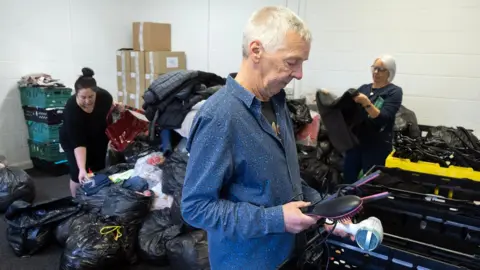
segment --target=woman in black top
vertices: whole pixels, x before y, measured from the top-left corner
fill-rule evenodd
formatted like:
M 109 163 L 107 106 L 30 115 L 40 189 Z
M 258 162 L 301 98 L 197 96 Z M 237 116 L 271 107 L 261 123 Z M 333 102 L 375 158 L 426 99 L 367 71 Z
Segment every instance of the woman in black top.
M 75 94 L 67 101 L 64 111 L 64 121 L 60 131 L 60 139 L 61 145 L 66 153 L 70 168 L 70 189 L 73 197 L 75 196 L 76 190 L 87 177 L 87 170 L 97 171 L 105 168 L 105 159 L 108 143 L 108 139 L 105 133 L 107 126 L 107 116 L 113 104 L 113 98 L 109 92 L 98 87 L 96 81 L 93 77 L 94 73 L 90 68 L 82 68 L 83 75 L 79 77 L 75 83 Z
M 391 152 L 393 148 L 393 128 L 395 120 L 395 116 L 402 104 L 403 94 L 402 88 L 392 83 L 396 72 L 396 64 L 393 57 L 386 55 L 376 59 L 371 68 L 373 83 L 363 85 L 358 89 L 360 94 L 354 98 L 355 102 L 363 106 L 365 119 L 364 123 L 359 131 L 358 137 L 360 142 L 359 146 L 347 151 L 344 162 L 344 179 L 347 184 L 355 182 L 358 178 L 360 171 L 365 173 L 375 165 L 385 165 L 385 161 L 387 157 Z

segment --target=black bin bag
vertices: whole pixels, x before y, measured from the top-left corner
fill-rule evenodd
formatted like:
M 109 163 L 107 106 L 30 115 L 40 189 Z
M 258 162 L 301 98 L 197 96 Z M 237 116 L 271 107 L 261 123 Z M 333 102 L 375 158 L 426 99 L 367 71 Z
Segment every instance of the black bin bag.
M 145 216 L 149 213 L 152 202 L 153 196 L 149 196 L 118 186 L 112 186 L 108 193 L 101 210 L 101 215 L 105 217 L 114 219 L 119 223 L 124 225 L 129 224 L 137 224 L 141 223 Z
M 193 270 L 210 270 L 207 234 L 204 230 L 198 230 L 177 237 L 167 242 L 166 246 L 168 258 L 172 269 Z
M 188 153 L 173 152 L 166 160 L 162 168 L 163 172 L 162 181 L 162 193 L 169 195 L 173 195 L 177 192 L 181 191 L 183 187 L 186 171 L 188 160 Z
M 70 234 L 70 228 L 73 222 L 77 219 L 86 214 L 85 213 L 84 211 L 80 211 L 80 212 L 64 220 L 57 225 L 54 231 L 55 237 L 57 241 L 58 244 L 62 247 L 64 247 L 68 238 Z
M 133 169 L 135 164 L 124 163 L 120 163 L 110 166 L 109 166 L 104 169 L 100 171 L 96 172 L 96 174 L 103 174 L 108 176 L 119 173 L 127 171 Z
M 26 256 L 33 255 L 47 245 L 53 238 L 53 233 L 56 226 L 64 220 L 74 215 L 80 211 L 80 206 L 74 202 L 70 196 L 62 199 L 53 200 L 38 204 L 32 205 L 23 201 L 16 201 L 11 205 L 5 215 L 5 219 L 8 225 L 7 230 L 7 241 L 17 256 Z
M 70 234 L 68 238 L 63 252 L 60 259 L 60 270 L 107 270 L 126 269 L 129 264 L 128 259 L 123 248 L 125 242 L 130 241 L 124 236 L 125 228 L 94 213 L 88 213 L 74 220 L 70 227 Z
M 23 170 L 17 168 L 7 167 L 0 166 L 0 211 L 1 213 L 5 212 L 12 203 L 17 200 L 22 200 L 29 203 L 33 202 L 35 195 L 35 186 L 33 181 L 27 173 Z
M 149 213 L 142 225 L 138 234 L 139 256 L 144 260 L 152 264 L 159 266 L 164 266 L 168 265 L 166 246 L 167 241 L 168 241 L 181 234 L 181 224 L 174 225 L 170 215 L 171 212 L 169 207 L 161 210 L 155 210 Z

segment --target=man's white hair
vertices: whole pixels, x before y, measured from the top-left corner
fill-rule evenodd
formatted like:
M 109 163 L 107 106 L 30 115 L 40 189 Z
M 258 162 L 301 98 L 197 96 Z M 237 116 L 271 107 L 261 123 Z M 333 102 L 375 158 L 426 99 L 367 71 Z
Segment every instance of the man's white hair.
M 301 36 L 301 38 L 308 42 L 311 42 L 311 33 L 304 22 L 291 10 L 282 6 L 268 6 L 260 9 L 254 12 L 249 19 L 243 33 L 243 56 L 244 58 L 248 57 L 250 43 L 255 40 L 260 41 L 267 52 L 272 52 L 282 46 L 285 38 L 288 31 L 293 31 Z

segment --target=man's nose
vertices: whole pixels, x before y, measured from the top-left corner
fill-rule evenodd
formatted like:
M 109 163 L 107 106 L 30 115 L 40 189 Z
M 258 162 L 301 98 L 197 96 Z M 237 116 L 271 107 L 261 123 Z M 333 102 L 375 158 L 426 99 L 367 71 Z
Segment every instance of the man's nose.
M 300 66 L 295 69 L 292 73 L 292 77 L 298 80 L 301 80 L 303 76 L 303 66 L 300 65 Z

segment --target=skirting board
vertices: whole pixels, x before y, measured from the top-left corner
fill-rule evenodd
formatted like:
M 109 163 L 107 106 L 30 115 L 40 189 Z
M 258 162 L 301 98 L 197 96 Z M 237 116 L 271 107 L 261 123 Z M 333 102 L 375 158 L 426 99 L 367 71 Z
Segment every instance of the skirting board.
M 31 160 L 29 160 L 25 161 L 16 163 L 9 164 L 11 163 L 7 164 L 12 167 L 15 167 L 25 170 L 33 168 L 33 164 Z

